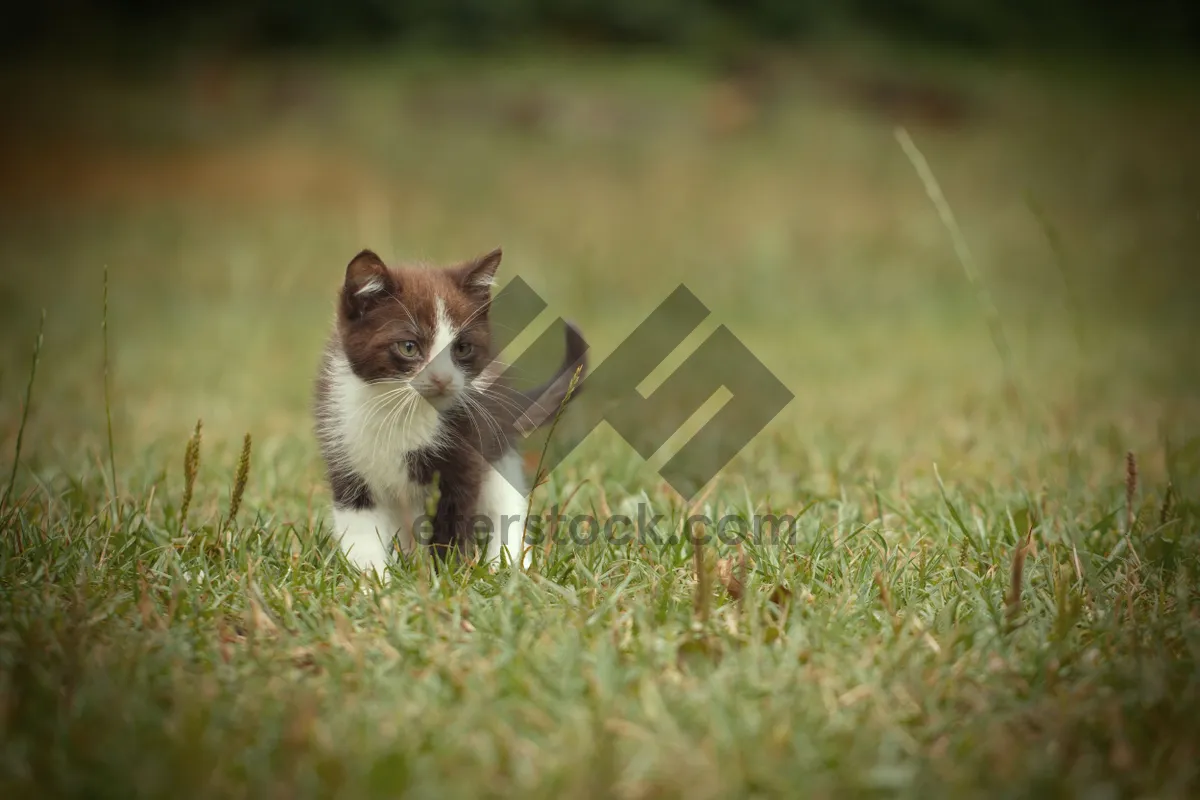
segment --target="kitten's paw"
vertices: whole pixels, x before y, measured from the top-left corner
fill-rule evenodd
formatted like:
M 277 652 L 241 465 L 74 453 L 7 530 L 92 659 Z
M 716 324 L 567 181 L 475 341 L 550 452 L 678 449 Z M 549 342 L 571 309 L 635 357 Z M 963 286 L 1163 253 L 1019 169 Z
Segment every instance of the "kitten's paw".
M 356 558 L 351 554 L 347 554 L 348 559 L 363 575 L 369 584 L 375 581 L 384 586 L 388 585 L 392 579 L 392 574 L 388 567 L 386 558 Z
M 503 557 L 497 554 L 486 562 L 486 566 L 489 574 L 495 575 L 507 570 L 515 570 L 527 572 L 532 564 L 532 551 L 528 549 L 519 561 L 517 553 L 506 549 Z
M 372 510 L 335 510 L 335 527 L 341 532 L 339 543 L 349 563 L 364 573 L 374 575 L 384 584 L 391 580 L 388 568 L 391 523 L 382 513 Z

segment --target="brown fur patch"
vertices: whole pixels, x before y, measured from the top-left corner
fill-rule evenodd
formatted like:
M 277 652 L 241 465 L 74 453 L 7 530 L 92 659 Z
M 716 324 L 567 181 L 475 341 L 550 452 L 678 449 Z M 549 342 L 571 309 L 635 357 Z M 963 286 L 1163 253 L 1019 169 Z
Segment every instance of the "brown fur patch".
M 467 556 L 475 538 L 472 523 L 486 462 L 478 450 L 470 447 L 456 447 L 440 451 L 419 450 L 409 454 L 406 466 L 410 480 L 422 486 L 429 486 L 437 473 L 439 485 L 439 498 L 427 541 L 418 542 L 432 547 L 436 555 L 445 556 L 456 549 L 460 556 Z M 468 438 L 471 434 L 471 427 L 463 414 L 453 414 L 445 423 L 457 433 Z
M 500 250 L 451 268 L 389 267 L 373 252 L 364 249 L 349 264 L 339 298 L 337 328 L 339 339 L 353 371 L 364 381 L 371 381 L 412 376 L 433 353 L 429 353 L 437 331 L 437 304 L 440 299 L 450 323 L 460 330 L 457 338 L 471 346 L 469 357 L 454 359 L 468 378 L 476 377 L 491 361 L 491 336 L 489 322 L 490 295 L 471 282 L 482 270 L 494 272 L 500 257 Z M 397 351 L 397 346 L 406 341 L 416 342 L 423 358 L 411 359 Z

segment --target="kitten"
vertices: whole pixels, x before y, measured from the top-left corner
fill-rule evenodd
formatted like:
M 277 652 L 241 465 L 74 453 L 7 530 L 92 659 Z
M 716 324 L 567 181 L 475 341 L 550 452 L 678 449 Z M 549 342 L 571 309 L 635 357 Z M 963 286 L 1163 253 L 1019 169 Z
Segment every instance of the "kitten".
M 389 267 L 374 253 L 365 249 L 349 263 L 338 299 L 336 322 L 324 352 L 315 392 L 316 429 L 333 497 L 333 533 L 352 564 L 383 574 L 394 542 L 409 555 L 421 540 L 443 556 L 453 549 L 469 557 L 477 529 L 489 534 L 485 562 L 495 564 L 504 550 L 510 564 L 529 565 L 521 544 L 528 499 L 521 458 L 515 449 L 518 437 L 545 423 L 558 411 L 576 368 L 586 369 L 586 344 L 577 329 L 568 324 L 566 359 L 557 376 L 542 387 L 521 393 L 506 385 L 493 360 L 490 324 L 491 287 L 503 253 L 499 249 L 451 268 Z M 424 515 L 435 473 L 440 494 L 432 524 Z

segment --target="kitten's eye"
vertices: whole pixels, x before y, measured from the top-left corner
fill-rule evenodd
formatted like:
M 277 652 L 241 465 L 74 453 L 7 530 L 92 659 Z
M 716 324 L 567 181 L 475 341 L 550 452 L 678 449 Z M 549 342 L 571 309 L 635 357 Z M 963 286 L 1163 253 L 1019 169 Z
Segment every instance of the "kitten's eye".
M 461 358 L 465 358 L 471 354 L 473 350 L 473 346 L 468 342 L 461 340 L 457 340 L 454 345 L 454 355 Z
M 416 342 L 409 340 L 394 344 L 394 348 L 397 353 L 406 358 L 416 358 L 419 354 L 419 348 Z

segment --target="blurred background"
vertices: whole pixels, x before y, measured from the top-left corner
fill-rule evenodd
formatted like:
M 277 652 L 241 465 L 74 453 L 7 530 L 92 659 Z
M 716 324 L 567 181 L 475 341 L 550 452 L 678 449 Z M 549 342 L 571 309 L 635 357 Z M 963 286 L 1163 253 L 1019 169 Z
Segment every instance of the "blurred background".
M 1200 234 L 1200 101 L 1196 67 L 1200 6 L 1178 0 L 1125 4 L 1058 2 L 619 0 L 254 0 L 167 5 L 136 0 L 60 0 L 5 8 L 0 95 L 0 455 L 12 455 L 41 310 L 47 321 L 24 457 L 47 474 L 95 463 L 105 446 L 102 315 L 107 267 L 111 410 L 119 464 L 146 484 L 170 469 L 199 416 L 214 447 L 236 447 L 244 430 L 256 435 L 260 492 L 304 498 L 322 490 L 307 418 L 311 384 L 346 261 L 365 246 L 392 260 L 450 262 L 504 246 L 501 282 L 519 274 L 551 304 L 542 328 L 559 315 L 578 321 L 601 359 L 682 281 L 737 335 L 797 396 L 739 464 L 769 492 L 836 491 L 841 476 L 870 474 L 882 484 L 929 476 L 932 464 L 984 482 L 1119 472 L 1125 449 L 1187 441 L 1197 419 L 1194 319 Z M 972 254 L 979 280 L 972 284 L 894 129 L 907 129 L 940 182 Z

